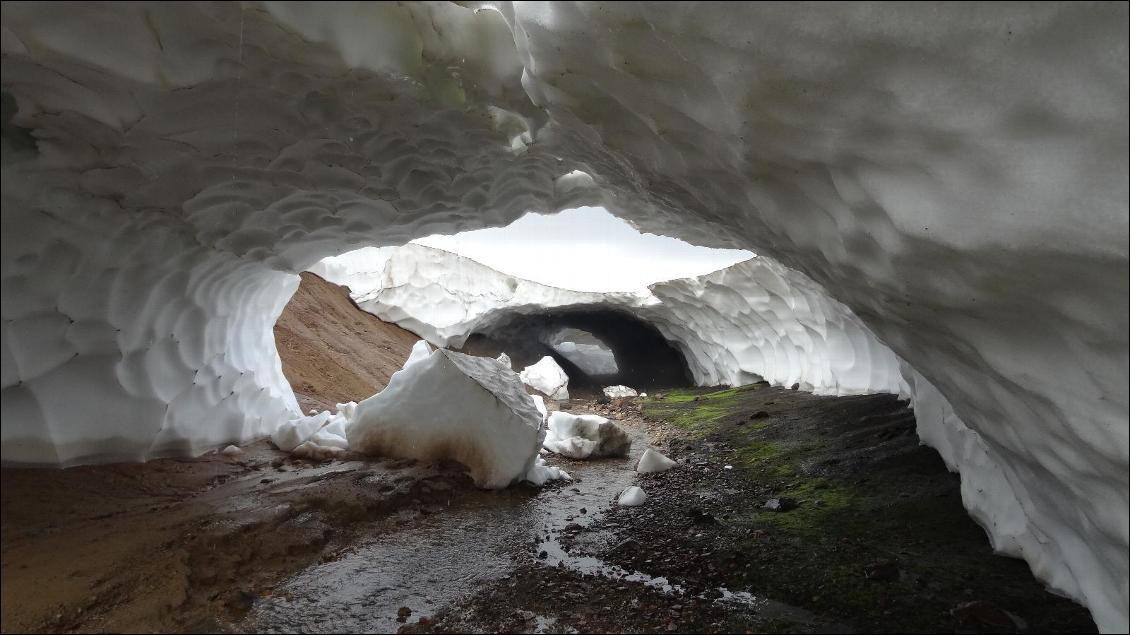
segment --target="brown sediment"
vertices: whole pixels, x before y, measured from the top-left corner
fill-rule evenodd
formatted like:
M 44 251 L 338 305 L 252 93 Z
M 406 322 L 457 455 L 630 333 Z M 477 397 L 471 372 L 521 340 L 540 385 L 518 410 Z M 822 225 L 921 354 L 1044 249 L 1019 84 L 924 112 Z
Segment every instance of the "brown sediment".
M 401 368 L 413 345 L 420 337 L 398 326 L 385 322 L 357 307 L 349 295 L 348 288 L 331 283 L 309 272 L 303 272 L 300 286 L 282 313 L 274 328 L 276 344 L 284 371 L 305 413 L 312 408 L 332 410 L 336 403 L 362 400 L 383 389 L 392 374 Z
M 334 557 L 397 510 L 413 511 L 431 504 L 445 504 L 462 490 L 474 489 L 466 475 L 452 466 L 427 466 L 404 460 L 346 460 L 318 464 L 290 458 L 262 441 L 248 447 L 244 456 L 229 458 L 215 453 L 194 459 L 161 459 L 146 463 L 90 466 L 67 469 L 4 469 L 2 477 L 2 609 L 0 627 L 3 632 L 179 631 L 210 632 L 232 629 L 257 598 L 269 593 L 281 579 L 314 564 Z

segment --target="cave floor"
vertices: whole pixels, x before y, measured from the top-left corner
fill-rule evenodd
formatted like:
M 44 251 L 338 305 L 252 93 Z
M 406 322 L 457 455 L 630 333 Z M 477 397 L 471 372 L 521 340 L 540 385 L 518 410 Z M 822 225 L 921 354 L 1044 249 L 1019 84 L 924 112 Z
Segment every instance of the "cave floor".
M 1045 591 L 1021 561 L 992 555 L 985 534 L 960 507 L 959 483 L 932 450 L 917 445 L 912 414 L 891 396 L 829 398 L 757 384 L 739 389 L 672 390 L 607 406 L 580 399 L 558 408 L 603 414 L 620 421 L 633 437 L 632 457 L 581 462 L 549 457 L 574 475 L 575 481 L 489 492 L 476 489 L 457 467 L 357 457 L 317 464 L 289 458 L 259 441 L 235 459 L 212 454 L 195 459 L 50 470 L 2 470 L 2 631 L 331 632 L 938 632 L 1094 632 L 1087 610 Z M 661 448 L 681 464 L 664 473 L 637 476 L 630 468 L 648 444 Z M 617 508 L 613 499 L 628 484 L 641 485 L 650 497 L 642 508 Z M 782 500 L 787 512 L 760 508 L 768 499 Z
M 505 632 L 953 632 L 976 633 L 1041 632 L 1096 632 L 1087 610 L 1045 590 L 1021 560 L 994 555 L 983 530 L 963 511 L 958 475 L 949 473 L 936 452 L 918 443 L 912 413 L 891 395 L 830 398 L 760 384 L 736 389 L 669 390 L 618 408 L 588 404 L 597 413 L 646 425 L 654 443 L 681 464 L 666 472 L 635 477 L 650 498 L 642 508 L 610 507 L 589 523 L 567 525 L 558 542 L 574 559 L 591 558 L 623 572 L 636 572 L 680 586 L 682 594 L 663 594 L 637 582 L 561 567 L 524 564 L 512 575 L 409 631 L 418 632 L 500 631 Z M 771 498 L 784 502 L 785 512 L 761 508 Z M 733 592 L 752 594 L 743 601 L 734 601 Z

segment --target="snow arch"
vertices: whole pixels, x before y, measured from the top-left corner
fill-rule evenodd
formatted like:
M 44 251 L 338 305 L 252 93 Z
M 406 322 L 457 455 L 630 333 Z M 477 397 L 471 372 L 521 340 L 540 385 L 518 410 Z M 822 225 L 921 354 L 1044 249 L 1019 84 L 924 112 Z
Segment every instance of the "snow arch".
M 1127 246 L 1127 8 L 1125 4 L 977 5 L 755 5 L 732 7 L 499 2 L 481 10 L 441 4 L 101 4 L 67 8 L 11 2 L 3 5 L 3 89 L 18 109 L 3 134 L 3 460 L 56 463 L 194 451 L 223 439 L 254 434 L 292 406 L 268 329 L 302 271 L 320 257 L 365 244 L 402 244 L 415 236 L 507 223 L 523 213 L 598 203 L 645 229 L 705 245 L 752 248 L 841 302 L 907 365 L 902 377 L 917 402 L 923 433 L 963 475 L 967 503 L 1004 551 L 1025 557 L 1048 584 L 1088 604 L 1103 630 L 1126 630 L 1128 597 Z M 734 373 L 751 356 L 729 326 L 688 358 L 694 373 Z M 740 303 L 740 276 L 733 271 L 671 295 L 692 304 L 715 295 Z M 824 368 L 784 354 L 805 378 Z

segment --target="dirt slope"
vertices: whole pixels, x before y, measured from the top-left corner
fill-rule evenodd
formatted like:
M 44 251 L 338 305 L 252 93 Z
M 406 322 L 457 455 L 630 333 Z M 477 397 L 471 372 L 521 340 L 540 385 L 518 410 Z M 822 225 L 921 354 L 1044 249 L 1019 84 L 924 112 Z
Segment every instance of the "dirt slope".
M 348 289 L 306 272 L 298 290 L 285 308 L 274 328 L 277 348 L 287 377 L 304 411 L 332 409 L 336 403 L 361 400 L 384 388 L 392 373 L 400 369 L 418 337 L 410 332 L 361 310 L 349 296 Z

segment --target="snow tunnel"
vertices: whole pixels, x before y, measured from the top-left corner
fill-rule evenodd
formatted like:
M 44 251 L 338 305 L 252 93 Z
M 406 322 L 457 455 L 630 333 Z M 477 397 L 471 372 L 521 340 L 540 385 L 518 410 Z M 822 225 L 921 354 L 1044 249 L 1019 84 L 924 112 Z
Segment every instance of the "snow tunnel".
M 649 321 L 677 345 L 697 383 L 743 383 L 760 374 L 836 393 L 879 388 L 913 399 L 921 437 L 962 474 L 964 503 L 1002 552 L 1024 558 L 1050 587 L 1087 605 L 1104 632 L 1126 631 L 1128 621 L 1128 299 L 1127 4 L 941 5 L 924 14 L 915 5 L 702 5 L 675 10 L 625 3 L 372 4 L 248 3 L 81 4 L 62 12 L 49 2 L 3 4 L 3 459 L 7 464 L 58 465 L 200 453 L 228 441 L 260 437 L 299 409 L 281 368 L 271 330 L 303 271 L 323 257 L 367 245 L 401 245 L 424 235 L 506 224 L 532 210 L 550 213 L 584 204 L 601 205 L 643 229 L 701 245 L 750 249 L 770 262 L 653 291 L 668 307 Z
M 691 385 L 692 377 L 682 353 L 653 326 L 623 310 L 596 306 L 592 307 L 572 307 L 530 314 L 515 313 L 493 316 L 490 323 L 471 333 L 463 349 L 493 356 L 506 352 L 518 368 L 529 366 L 545 355 L 553 356 L 570 377 L 570 389 L 598 393 L 603 385 L 625 385 L 644 390 L 666 387 Z

